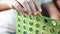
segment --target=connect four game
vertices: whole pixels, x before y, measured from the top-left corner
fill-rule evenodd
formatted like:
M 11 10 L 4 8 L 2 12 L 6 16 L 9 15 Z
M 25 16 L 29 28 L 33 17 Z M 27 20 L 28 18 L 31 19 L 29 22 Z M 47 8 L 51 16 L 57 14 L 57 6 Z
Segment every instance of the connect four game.
M 46 17 L 42 16 L 38 16 L 40 15 L 38 14 L 34 16 L 30 15 L 32 16 L 26 15 L 28 14 L 23 15 L 18 12 L 15 13 L 17 13 L 16 22 L 16 34 L 60 34 L 60 21 L 58 20 L 53 19 Z M 52 23 L 52 21 L 55 21 L 56 23 L 54 26 Z

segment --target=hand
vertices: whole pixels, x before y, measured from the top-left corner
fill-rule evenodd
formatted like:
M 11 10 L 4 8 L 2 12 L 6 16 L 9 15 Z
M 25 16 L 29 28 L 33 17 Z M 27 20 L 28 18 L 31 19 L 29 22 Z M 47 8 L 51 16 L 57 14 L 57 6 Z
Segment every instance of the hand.
M 34 14 L 35 16 L 37 11 L 41 12 L 41 10 L 40 6 L 37 1 L 38 0 L 15 0 L 17 1 L 19 5 L 17 7 L 21 14 L 22 12 L 22 14 L 27 13 L 29 15 Z

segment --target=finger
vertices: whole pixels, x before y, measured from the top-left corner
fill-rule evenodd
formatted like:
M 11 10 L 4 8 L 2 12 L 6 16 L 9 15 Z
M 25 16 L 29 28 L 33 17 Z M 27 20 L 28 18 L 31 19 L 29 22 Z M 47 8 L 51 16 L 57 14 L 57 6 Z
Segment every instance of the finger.
M 56 13 L 58 12 L 54 13 L 51 15 L 50 14 L 50 18 L 54 19 L 59 20 L 59 14 Z M 55 27 L 56 26 L 56 22 L 54 21 L 52 21 L 52 23 Z
M 41 12 L 41 8 L 39 2 L 38 4 L 38 0 L 33 0 L 34 4 L 35 4 L 36 8 L 39 12 Z
M 32 0 L 27 0 L 28 3 L 32 11 L 32 14 L 36 15 L 36 9 L 34 4 Z
M 16 0 L 11 0 L 10 3 L 10 5 L 11 9 L 15 9 L 16 10 L 18 5 L 19 5 Z
M 21 7 L 24 12 L 26 11 L 26 10 L 22 4 L 16 0 L 16 1 Z
M 17 7 L 13 5 L 12 4 L 11 9 L 13 9 L 17 10 Z
M 20 14 L 24 14 L 24 13 L 21 6 L 19 4 L 17 7 L 17 11 L 18 10 Z
M 59 17 L 56 17 L 56 15 L 52 15 L 54 16 L 50 16 L 50 18 L 58 20 Z M 56 22 L 54 21 L 52 21 L 52 25 L 55 26 L 56 26 Z
M 31 15 L 31 10 L 26 0 L 16 0 L 20 3 L 21 3 L 24 8 L 25 8 L 28 15 Z

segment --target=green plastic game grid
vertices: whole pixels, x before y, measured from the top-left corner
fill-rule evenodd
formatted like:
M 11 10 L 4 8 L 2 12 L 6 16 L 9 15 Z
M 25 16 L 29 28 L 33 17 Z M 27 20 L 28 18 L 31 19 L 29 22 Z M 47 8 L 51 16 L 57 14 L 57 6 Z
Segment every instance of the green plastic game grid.
M 47 17 L 41 16 L 29 16 L 25 14 L 26 15 L 22 15 L 18 13 L 20 12 L 15 12 L 17 13 L 17 17 L 16 21 L 17 19 L 16 24 L 17 24 L 16 27 L 16 34 L 60 34 L 60 21 L 58 20 L 52 19 Z M 56 26 L 52 25 L 52 23 L 50 22 L 55 21 L 56 22 Z

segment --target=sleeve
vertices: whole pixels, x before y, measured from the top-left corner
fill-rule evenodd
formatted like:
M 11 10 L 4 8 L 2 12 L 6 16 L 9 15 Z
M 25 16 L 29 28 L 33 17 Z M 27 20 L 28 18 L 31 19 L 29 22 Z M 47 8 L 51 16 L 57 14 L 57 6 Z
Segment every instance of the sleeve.
M 45 3 L 52 2 L 52 0 L 42 0 L 42 3 Z

